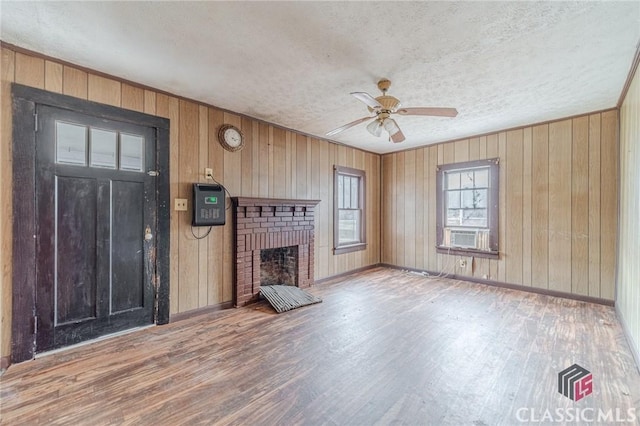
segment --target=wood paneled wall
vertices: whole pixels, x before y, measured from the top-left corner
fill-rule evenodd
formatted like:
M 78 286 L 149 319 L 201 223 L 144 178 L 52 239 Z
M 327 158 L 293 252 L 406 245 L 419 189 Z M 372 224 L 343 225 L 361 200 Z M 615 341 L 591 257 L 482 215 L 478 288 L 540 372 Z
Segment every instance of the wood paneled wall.
M 386 155 L 382 159 L 382 194 L 383 200 L 382 259 L 385 263 L 435 272 L 453 274 L 612 300 L 614 295 L 615 257 L 617 226 L 618 122 L 617 109 L 572 118 Z M 437 165 L 489 158 L 500 157 L 499 245 L 501 254 L 499 260 L 465 257 L 467 267 L 459 267 L 462 257 L 436 253 L 435 219 L 436 209 L 436 169 Z
M 619 257 L 617 279 L 617 292 L 616 303 L 631 339 L 630 343 L 636 354 L 640 356 L 640 263 L 638 257 L 640 253 L 640 73 L 637 69 L 620 111 L 620 144 L 621 158 L 620 173 L 621 177 L 620 196 L 620 236 L 618 249 Z M 640 358 L 637 359 L 640 369 Z
M 170 174 L 172 204 L 175 197 L 191 199 L 191 182 L 204 182 L 204 167 L 212 167 L 215 179 L 224 184 L 233 196 L 246 196 L 305 199 L 319 199 L 316 217 L 315 278 L 320 279 L 380 262 L 380 156 L 303 135 L 212 107 L 129 84 L 50 60 L 2 47 L 2 122 L 0 152 L 0 162 L 2 173 L 0 216 L 0 261 L 2 266 L 0 277 L 1 322 L 0 357 L 10 354 L 11 304 L 11 115 L 10 82 L 15 81 L 22 84 L 167 118 L 171 121 Z M 229 210 L 226 226 L 214 228 L 208 238 L 197 240 L 191 234 L 190 213 L 171 210 L 171 314 L 179 313 L 231 301 L 233 268 L 232 217 Z M 367 181 L 367 250 L 335 256 L 332 252 L 333 164 L 366 170 Z M 233 124 L 242 129 L 247 143 L 241 152 L 231 153 L 224 150 L 217 141 L 217 129 L 223 123 Z

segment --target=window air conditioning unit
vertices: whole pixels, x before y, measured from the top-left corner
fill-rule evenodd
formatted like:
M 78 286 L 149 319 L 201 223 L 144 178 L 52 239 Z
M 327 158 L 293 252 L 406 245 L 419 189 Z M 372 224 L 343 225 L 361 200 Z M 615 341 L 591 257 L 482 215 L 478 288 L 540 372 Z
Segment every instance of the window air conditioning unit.
M 453 228 L 450 232 L 450 244 L 452 247 L 475 248 L 477 247 L 478 232 L 475 230 L 453 230 Z

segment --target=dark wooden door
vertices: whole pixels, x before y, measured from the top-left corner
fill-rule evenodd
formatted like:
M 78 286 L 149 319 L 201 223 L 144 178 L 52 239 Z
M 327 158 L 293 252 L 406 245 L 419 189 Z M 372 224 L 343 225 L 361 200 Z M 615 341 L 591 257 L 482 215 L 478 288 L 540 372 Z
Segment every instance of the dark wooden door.
M 50 350 L 126 329 L 152 323 L 154 319 L 154 289 L 152 283 L 155 267 L 156 201 L 155 178 L 155 129 L 45 106 L 37 106 L 36 161 L 36 352 Z

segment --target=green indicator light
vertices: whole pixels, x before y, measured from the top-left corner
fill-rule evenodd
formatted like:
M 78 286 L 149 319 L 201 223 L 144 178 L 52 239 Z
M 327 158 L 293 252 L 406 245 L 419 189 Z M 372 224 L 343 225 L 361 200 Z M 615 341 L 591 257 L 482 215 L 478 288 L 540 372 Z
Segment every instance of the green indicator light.
M 210 197 L 205 197 L 205 204 L 217 204 L 218 200 L 217 197 L 213 196 L 208 196 Z

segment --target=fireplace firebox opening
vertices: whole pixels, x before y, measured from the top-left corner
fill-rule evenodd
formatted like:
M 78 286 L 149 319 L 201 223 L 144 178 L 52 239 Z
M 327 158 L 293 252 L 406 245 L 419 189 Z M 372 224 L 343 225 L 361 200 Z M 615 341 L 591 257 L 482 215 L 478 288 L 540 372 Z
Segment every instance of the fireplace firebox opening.
M 298 246 L 289 246 L 270 249 L 262 249 L 260 252 L 261 265 L 260 263 L 260 285 L 283 285 L 298 286 L 298 278 L 297 274 L 298 266 Z

